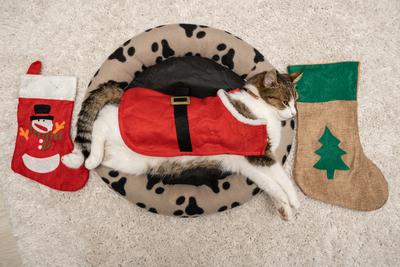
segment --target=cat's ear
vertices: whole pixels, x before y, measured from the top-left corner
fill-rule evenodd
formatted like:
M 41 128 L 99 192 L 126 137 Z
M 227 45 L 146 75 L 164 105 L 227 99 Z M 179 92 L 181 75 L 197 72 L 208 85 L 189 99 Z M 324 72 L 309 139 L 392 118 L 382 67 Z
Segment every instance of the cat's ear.
M 257 86 L 257 85 L 261 86 L 262 85 L 266 87 L 271 87 L 271 85 L 277 82 L 277 71 L 275 70 L 269 70 L 271 71 L 262 72 L 257 74 L 250 78 L 247 82 L 249 83 Z
M 295 72 L 290 74 L 291 81 L 295 84 L 302 78 L 303 74 L 302 72 Z
M 265 72 L 260 72 L 262 73 L 259 73 L 253 76 L 247 80 L 247 83 L 252 84 L 258 86 L 256 85 L 261 85 L 263 82 L 265 74 Z
M 266 87 L 270 87 L 275 83 L 277 82 L 277 71 L 275 70 L 271 70 L 266 72 L 265 73 L 263 80 L 263 85 Z

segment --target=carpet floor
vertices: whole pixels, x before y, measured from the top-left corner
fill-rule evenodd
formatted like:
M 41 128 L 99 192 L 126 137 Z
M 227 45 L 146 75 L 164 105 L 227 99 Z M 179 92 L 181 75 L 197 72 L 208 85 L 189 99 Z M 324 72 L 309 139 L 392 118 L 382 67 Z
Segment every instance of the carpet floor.
M 23 1 L 3 0 L 0 6 L 0 64 L 1 68 L 0 83 L 0 144 L 3 149 L 0 163 L 1 181 L 0 186 L 24 266 L 399 266 L 400 262 L 400 161 L 400 104 L 399 68 L 400 64 L 400 2 L 396 0 L 368 1 L 293 1 L 289 0 L 253 1 L 226 0 L 187 1 Z M 365 153 L 380 167 L 389 183 L 390 197 L 383 209 L 368 213 L 349 210 L 317 202 L 299 192 L 302 205 L 293 221 L 284 223 L 273 213 L 269 200 L 262 195 L 235 209 L 219 214 L 191 219 L 180 219 L 156 215 L 140 210 L 113 192 L 97 177 L 93 175 L 84 189 L 74 193 L 59 192 L 40 185 L 12 172 L 10 165 L 17 130 L 16 115 L 17 99 L 20 77 L 32 61 L 39 59 L 43 61 L 45 75 L 74 75 L 79 77 L 79 91 L 74 117 L 79 109 L 85 89 L 91 77 L 103 61 L 119 44 L 150 27 L 175 22 L 188 22 L 207 25 L 232 32 L 259 49 L 273 65 L 283 72 L 288 64 L 305 64 L 353 60 L 361 61 L 358 101 L 360 137 Z

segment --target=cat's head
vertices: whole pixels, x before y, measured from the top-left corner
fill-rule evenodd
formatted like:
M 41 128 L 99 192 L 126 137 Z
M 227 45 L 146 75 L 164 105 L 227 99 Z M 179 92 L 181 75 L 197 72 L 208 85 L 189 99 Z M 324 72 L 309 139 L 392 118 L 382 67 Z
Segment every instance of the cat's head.
M 296 111 L 295 102 L 298 97 L 298 95 L 295 89 L 295 84 L 300 77 L 296 77 L 297 79 L 286 74 L 281 74 L 274 70 L 270 70 L 272 71 L 263 72 L 256 75 L 250 78 L 247 82 L 245 86 L 252 93 L 261 98 L 266 105 L 276 111 L 278 118 L 282 120 L 286 120 L 291 118 L 296 115 Z

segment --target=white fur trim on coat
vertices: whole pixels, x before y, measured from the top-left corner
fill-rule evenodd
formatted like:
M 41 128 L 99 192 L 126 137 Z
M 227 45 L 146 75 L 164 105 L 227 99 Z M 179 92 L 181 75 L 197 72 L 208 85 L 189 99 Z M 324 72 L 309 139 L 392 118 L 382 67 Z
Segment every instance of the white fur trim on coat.
M 221 100 L 223 104 L 232 115 L 239 121 L 245 124 L 252 125 L 267 125 L 267 120 L 263 119 L 250 119 L 245 117 L 237 111 L 228 98 L 227 94 L 228 94 L 225 90 L 221 89 L 216 93 Z

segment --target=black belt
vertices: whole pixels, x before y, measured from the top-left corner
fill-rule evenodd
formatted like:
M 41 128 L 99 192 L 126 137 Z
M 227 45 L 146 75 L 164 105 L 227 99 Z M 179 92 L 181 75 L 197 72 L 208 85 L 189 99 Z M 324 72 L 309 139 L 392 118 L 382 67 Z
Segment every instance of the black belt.
M 178 88 L 174 90 L 174 95 L 171 99 L 171 104 L 173 105 L 174 109 L 175 128 L 176 128 L 177 139 L 180 151 L 183 152 L 192 152 L 192 147 L 189 128 L 188 116 L 187 107 L 190 103 L 189 90 L 188 88 Z

